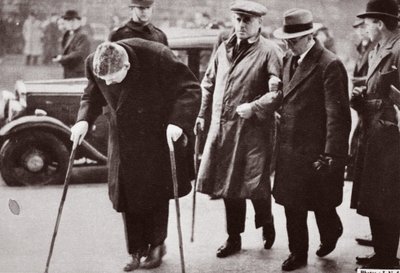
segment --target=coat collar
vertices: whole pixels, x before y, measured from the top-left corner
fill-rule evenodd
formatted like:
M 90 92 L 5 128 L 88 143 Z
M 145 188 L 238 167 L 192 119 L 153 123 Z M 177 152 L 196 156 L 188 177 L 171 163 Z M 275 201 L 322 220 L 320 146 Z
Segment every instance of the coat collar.
M 142 25 L 133 21 L 134 20 L 130 20 L 127 24 L 126 26 L 131 29 L 135 31 L 142 32 L 152 33 L 154 30 L 154 26 L 150 23 L 149 23 L 146 25 Z
M 396 31 L 390 39 L 383 45 L 378 49 L 376 45 L 375 48 L 373 52 L 372 52 L 369 69 L 368 68 L 367 80 L 367 82 L 374 73 L 378 67 L 381 62 L 389 55 L 392 54 L 392 49 L 394 45 L 400 38 L 400 32 Z
M 140 82 L 140 65 L 139 65 L 137 56 L 133 49 L 126 43 L 124 42 L 119 42 L 119 44 L 125 48 L 127 50 L 129 58 L 130 64 L 130 68 L 124 80 L 122 81 L 121 86 L 121 92 L 118 101 L 117 105 L 116 110 L 117 111 L 122 108 L 123 105 L 127 102 L 127 98 L 129 95 L 133 95 L 133 89 L 137 88 L 139 86 Z
M 79 28 L 67 34 L 72 36 L 70 39 L 68 35 L 67 38 L 69 40 L 67 40 L 63 50 L 64 54 L 66 53 L 68 49 L 75 39 L 76 39 L 78 33 L 79 34 L 81 31 L 81 27 L 79 27 Z
M 293 79 L 289 79 L 290 75 L 290 66 L 293 56 L 294 55 L 289 56 L 285 66 L 284 65 L 283 78 L 283 86 L 284 84 L 283 93 L 284 98 L 295 89 L 301 82 L 307 78 L 316 67 L 318 63 L 318 59 L 319 59 L 324 49 L 317 40 L 314 45 L 307 54 L 297 68 L 292 78 Z
M 235 45 L 236 47 L 237 41 L 237 37 L 235 33 L 233 33 L 228 39 L 225 43 L 226 52 L 227 58 L 232 65 L 230 70 L 232 70 L 246 55 L 254 50 L 259 44 L 261 38 L 259 33 L 257 37 L 252 41 L 246 49 L 239 52 L 235 58 L 233 58 L 233 53 Z

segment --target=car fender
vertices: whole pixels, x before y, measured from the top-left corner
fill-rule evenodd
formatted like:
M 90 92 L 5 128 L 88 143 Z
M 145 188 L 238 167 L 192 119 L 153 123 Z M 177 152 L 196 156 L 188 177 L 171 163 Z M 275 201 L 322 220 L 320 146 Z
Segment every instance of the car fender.
M 70 149 L 69 141 L 71 132 L 70 128 L 58 119 L 48 116 L 41 116 L 32 115 L 28 116 L 24 116 L 9 122 L 3 126 L 0 130 L 0 136 L 4 142 L 8 137 L 16 133 L 20 132 L 24 130 L 30 130 L 40 128 L 55 133 L 66 145 Z M 107 157 L 100 152 L 88 142 L 84 140 L 81 146 L 81 153 L 86 154 L 102 163 L 107 163 Z

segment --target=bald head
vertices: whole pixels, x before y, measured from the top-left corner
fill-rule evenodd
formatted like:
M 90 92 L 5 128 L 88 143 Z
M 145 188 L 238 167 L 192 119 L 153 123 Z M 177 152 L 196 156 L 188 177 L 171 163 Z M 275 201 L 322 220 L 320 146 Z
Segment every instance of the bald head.
M 93 71 L 96 76 L 100 77 L 116 73 L 122 70 L 122 69 L 130 66 L 129 59 L 128 55 L 126 51 L 123 47 L 116 43 L 110 42 L 104 42 L 98 46 L 94 54 L 93 61 Z

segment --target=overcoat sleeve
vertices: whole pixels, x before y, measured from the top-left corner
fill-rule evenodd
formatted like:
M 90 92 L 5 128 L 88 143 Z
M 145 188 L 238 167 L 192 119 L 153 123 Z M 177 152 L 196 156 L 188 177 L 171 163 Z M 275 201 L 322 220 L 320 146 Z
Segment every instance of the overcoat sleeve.
M 221 50 L 217 50 L 216 55 L 215 53 L 210 61 L 207 69 L 203 79 L 201 83 L 201 103 L 200 110 L 198 114 L 198 117 L 205 118 L 212 105 L 212 99 L 215 86 L 216 77 L 218 64 L 218 53 Z M 223 45 L 221 44 L 219 48 L 220 49 Z
M 347 73 L 342 63 L 338 60 L 334 60 L 328 64 L 323 72 L 324 100 L 326 116 L 326 136 L 325 149 L 324 154 L 335 157 L 346 157 L 348 150 L 348 138 L 351 126 L 351 120 L 348 95 L 348 82 Z
M 83 34 L 80 34 L 77 38 L 76 44 L 74 46 L 74 50 L 64 55 L 62 55 L 60 62 L 63 65 L 72 66 L 82 61 L 89 55 L 90 51 L 90 42 L 87 36 Z
M 197 79 L 187 66 L 178 60 L 170 49 L 166 47 L 164 47 L 160 55 L 160 63 L 161 86 L 165 87 L 166 95 L 170 109 L 170 114 L 168 118 L 168 123 L 173 124 L 183 129 L 186 134 L 191 134 L 196 115 L 199 108 L 200 92 L 200 87 Z
M 106 105 L 106 101 L 97 84 L 94 77 L 92 70 L 91 64 L 93 60 L 93 54 L 87 58 L 85 63 L 86 67 L 86 74 L 88 81 L 87 85 L 84 90 L 84 92 L 81 98 L 80 107 L 78 112 L 77 121 L 87 121 L 90 126 L 94 123 L 96 119 L 102 112 L 102 107 Z

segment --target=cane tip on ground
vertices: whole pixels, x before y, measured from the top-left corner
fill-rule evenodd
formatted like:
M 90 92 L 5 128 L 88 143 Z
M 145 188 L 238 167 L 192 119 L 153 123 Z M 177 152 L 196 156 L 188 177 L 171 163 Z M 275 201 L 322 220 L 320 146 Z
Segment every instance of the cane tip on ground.
M 10 210 L 12 214 L 17 215 L 21 214 L 20 213 L 20 207 L 17 201 L 12 199 L 9 199 L 9 201 L 8 205 Z

